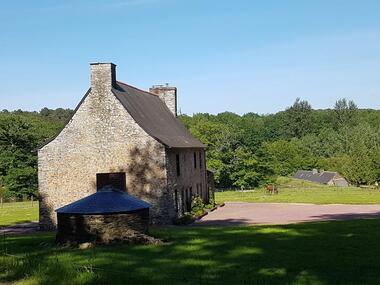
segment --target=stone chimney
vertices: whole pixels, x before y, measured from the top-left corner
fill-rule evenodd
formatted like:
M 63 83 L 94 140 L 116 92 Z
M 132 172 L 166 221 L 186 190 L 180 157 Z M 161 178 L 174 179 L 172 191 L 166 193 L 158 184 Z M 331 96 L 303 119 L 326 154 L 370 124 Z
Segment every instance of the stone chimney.
M 175 116 L 177 116 L 177 88 L 175 87 L 171 87 L 167 84 L 163 85 L 155 85 L 150 88 L 149 91 L 150 92 L 158 95 L 161 100 L 166 104 L 169 109 L 174 115 Z
M 91 76 L 91 88 L 94 90 L 110 90 L 116 86 L 116 65 L 112 63 L 92 63 L 90 64 Z

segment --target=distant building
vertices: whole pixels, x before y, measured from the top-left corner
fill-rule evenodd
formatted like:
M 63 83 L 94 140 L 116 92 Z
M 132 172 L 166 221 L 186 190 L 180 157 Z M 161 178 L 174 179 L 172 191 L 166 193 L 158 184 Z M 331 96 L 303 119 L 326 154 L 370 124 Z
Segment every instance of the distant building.
M 310 171 L 305 170 L 301 170 L 297 171 L 293 178 L 309 181 L 317 183 L 324 184 L 331 186 L 345 187 L 349 186 L 349 184 L 345 179 L 345 178 L 338 173 L 337 172 L 325 171 L 322 170 L 318 172 L 319 171 L 315 169 Z

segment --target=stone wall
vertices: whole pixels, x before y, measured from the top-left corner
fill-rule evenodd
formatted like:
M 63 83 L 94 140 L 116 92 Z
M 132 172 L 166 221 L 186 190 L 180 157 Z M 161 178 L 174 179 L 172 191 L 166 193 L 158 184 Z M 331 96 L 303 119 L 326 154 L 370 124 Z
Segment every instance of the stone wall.
M 40 208 L 40 224 L 43 229 L 56 228 L 56 215 L 54 210 L 96 192 L 96 173 L 126 172 L 126 184 L 128 193 L 151 204 L 151 217 L 153 223 L 168 222 L 170 219 L 167 208 L 173 205 L 167 186 L 165 147 L 147 134 L 133 119 L 109 89 L 109 78 L 101 76 L 92 76 L 92 87 L 70 121 L 57 137 L 38 151 L 38 166 L 39 192 L 41 197 Z M 96 80 L 105 80 L 104 84 Z
M 167 153 L 168 167 L 167 171 L 168 179 L 168 187 L 173 194 L 174 210 L 175 208 L 174 216 L 180 216 L 185 212 L 189 211 L 189 205 L 193 196 L 197 195 L 201 197 L 207 204 L 209 200 L 209 195 L 207 189 L 207 177 L 206 172 L 205 151 L 202 149 L 167 149 Z M 177 174 L 177 156 L 178 154 L 180 171 Z M 194 164 L 194 153 L 196 158 L 196 164 Z
M 58 229 L 56 239 L 57 243 L 82 243 L 86 242 L 107 243 L 127 240 L 130 238 L 129 234 L 134 232 L 143 233 L 147 233 L 149 224 L 149 209 L 144 209 L 131 213 L 99 215 L 80 215 L 58 214 Z

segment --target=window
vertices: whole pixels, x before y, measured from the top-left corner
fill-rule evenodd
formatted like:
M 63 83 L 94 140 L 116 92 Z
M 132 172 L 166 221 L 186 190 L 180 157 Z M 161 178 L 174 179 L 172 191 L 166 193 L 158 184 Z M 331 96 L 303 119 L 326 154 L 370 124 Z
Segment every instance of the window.
M 185 213 L 185 209 L 186 205 L 185 201 L 186 199 L 184 189 L 182 189 L 181 194 L 181 201 L 182 205 L 181 212 L 183 214 Z
M 202 156 L 202 152 L 199 152 L 199 157 L 200 169 L 203 169 L 203 163 Z
M 175 206 L 175 211 L 178 212 L 178 195 L 177 190 L 176 188 L 174 192 Z
M 191 199 L 192 191 L 190 187 L 190 192 L 189 194 L 189 189 L 186 189 L 186 202 L 185 200 L 186 204 L 186 212 L 190 212 L 191 210 Z
M 176 154 L 176 168 L 177 176 L 180 176 L 181 172 L 180 171 L 180 159 L 179 154 Z
M 197 161 L 196 152 L 193 153 L 194 161 L 194 166 L 195 170 L 197 166 L 197 162 L 196 159 Z
M 103 188 L 107 186 L 111 186 L 117 190 L 124 191 L 126 191 L 126 176 L 124 172 L 120 172 L 118 173 L 100 173 L 96 174 L 96 179 L 97 191 L 99 191 L 103 189 Z

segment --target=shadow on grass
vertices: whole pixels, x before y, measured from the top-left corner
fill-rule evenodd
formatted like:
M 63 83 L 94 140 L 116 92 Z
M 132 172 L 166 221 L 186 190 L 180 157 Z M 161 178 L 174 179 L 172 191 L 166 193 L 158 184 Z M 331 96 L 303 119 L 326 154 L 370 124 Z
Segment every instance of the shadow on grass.
M 354 213 L 334 214 L 326 214 L 313 216 L 313 218 L 317 218 L 323 220 L 344 220 L 363 219 L 371 219 L 380 218 L 380 212 L 376 212 L 374 213 Z
M 19 221 L 11 223 L 12 224 L 0 224 L 0 229 L 3 228 L 10 227 L 19 226 L 20 224 L 33 223 L 37 223 L 37 221 L 27 220 L 19 220 Z
M 54 234 L 43 234 L 9 237 L 0 248 L 6 248 L 8 253 L 23 257 L 0 256 L 0 273 L 0 282 L 12 282 L 24 279 L 40 284 L 199 284 L 380 284 L 378 257 L 380 253 L 380 220 L 357 220 L 349 221 L 309 223 L 293 225 L 275 226 L 205 227 L 168 227 L 152 228 L 152 234 L 170 242 L 159 246 L 112 246 L 83 250 L 54 247 Z
M 220 219 L 218 220 L 203 220 L 197 221 L 192 224 L 188 225 L 191 226 L 199 227 L 208 226 L 238 226 L 247 225 L 252 223 L 252 221 L 248 219 Z

